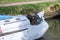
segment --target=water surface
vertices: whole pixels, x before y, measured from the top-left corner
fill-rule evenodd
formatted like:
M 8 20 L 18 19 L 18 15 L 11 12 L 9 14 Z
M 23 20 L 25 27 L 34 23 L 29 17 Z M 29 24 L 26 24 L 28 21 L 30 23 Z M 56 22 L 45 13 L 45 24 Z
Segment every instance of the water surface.
M 60 40 L 60 19 L 58 18 L 56 19 L 49 19 L 45 20 L 47 21 L 49 25 L 49 29 L 46 33 L 44 38 L 46 39 L 44 40 Z

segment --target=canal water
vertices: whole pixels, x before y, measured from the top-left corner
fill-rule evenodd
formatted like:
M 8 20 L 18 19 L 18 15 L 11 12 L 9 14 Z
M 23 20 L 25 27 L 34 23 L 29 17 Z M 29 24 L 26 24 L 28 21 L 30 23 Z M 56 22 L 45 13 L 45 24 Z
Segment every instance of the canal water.
M 60 15 L 59 17 L 56 17 L 45 20 L 48 22 L 49 26 L 49 28 L 44 37 L 45 40 L 60 40 L 60 17 L 59 19 Z

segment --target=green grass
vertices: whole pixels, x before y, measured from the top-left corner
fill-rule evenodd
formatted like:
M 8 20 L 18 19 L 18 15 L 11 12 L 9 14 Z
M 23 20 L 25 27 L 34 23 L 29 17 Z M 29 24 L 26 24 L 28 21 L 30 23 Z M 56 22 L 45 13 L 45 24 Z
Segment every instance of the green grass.
M 33 1 L 38 1 L 36 0 L 0 0 L 0 4 L 10 3 L 17 2 L 22 2 Z
M 17 2 L 24 2 L 29 0 L 0 0 L 0 4 L 8 3 Z
M 42 9 L 46 9 L 49 5 L 56 4 L 56 2 L 41 2 L 43 3 L 32 4 L 28 4 L 20 6 L 16 6 L 4 7 L 0 7 L 0 14 L 6 13 L 10 15 L 15 15 L 22 14 L 35 13 L 41 11 Z

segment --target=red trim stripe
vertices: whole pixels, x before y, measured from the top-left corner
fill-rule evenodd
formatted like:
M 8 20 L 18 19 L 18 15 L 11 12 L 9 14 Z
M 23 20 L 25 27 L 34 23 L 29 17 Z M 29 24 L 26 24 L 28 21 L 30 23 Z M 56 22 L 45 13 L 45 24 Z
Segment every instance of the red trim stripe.
M 2 35 L 2 31 L 0 26 L 0 35 Z

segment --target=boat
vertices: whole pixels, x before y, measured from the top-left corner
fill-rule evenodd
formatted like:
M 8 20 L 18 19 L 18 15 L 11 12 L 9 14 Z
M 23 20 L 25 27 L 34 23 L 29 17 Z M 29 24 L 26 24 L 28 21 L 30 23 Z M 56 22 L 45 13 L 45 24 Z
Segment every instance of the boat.
M 44 11 L 42 11 L 36 14 L 33 14 L 29 15 L 31 14 L 25 15 L 19 15 L 15 16 L 5 15 L 0 15 L 0 40 L 33 40 L 43 37 L 46 32 L 47 31 L 49 27 L 47 22 L 45 21 L 44 16 Z

